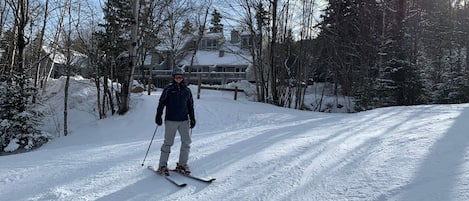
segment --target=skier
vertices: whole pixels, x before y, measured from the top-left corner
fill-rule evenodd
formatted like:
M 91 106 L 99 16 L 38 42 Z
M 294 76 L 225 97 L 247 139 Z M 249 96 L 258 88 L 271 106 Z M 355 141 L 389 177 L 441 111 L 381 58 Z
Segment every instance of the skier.
M 171 151 L 171 146 L 173 145 L 176 133 L 178 131 L 181 137 L 181 145 L 179 157 L 179 161 L 177 164 L 176 171 L 186 175 L 190 175 L 190 170 L 188 164 L 188 160 L 190 149 L 192 128 L 194 128 L 196 123 L 194 112 L 194 104 L 192 94 L 189 88 L 184 83 L 184 70 L 180 68 L 175 68 L 172 73 L 173 80 L 171 84 L 165 87 L 160 97 L 155 119 L 155 123 L 159 126 L 161 126 L 163 122 L 162 116 L 164 107 L 166 107 L 165 114 L 165 131 L 164 142 L 161 148 L 161 152 L 160 156 L 159 165 L 157 172 L 162 175 L 169 175 L 169 170 L 167 166 L 167 162 Z

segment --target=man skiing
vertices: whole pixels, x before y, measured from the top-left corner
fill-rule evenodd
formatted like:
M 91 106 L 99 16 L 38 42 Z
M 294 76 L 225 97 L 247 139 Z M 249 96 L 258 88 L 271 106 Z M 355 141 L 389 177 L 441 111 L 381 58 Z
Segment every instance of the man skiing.
M 190 175 L 190 170 L 188 164 L 188 159 L 190 150 L 191 138 L 191 129 L 195 127 L 196 122 L 194 112 L 194 104 L 192 94 L 189 88 L 184 83 L 184 70 L 180 68 L 175 68 L 172 73 L 173 81 L 169 86 L 165 87 L 160 97 L 155 119 L 155 123 L 159 126 L 161 126 L 163 122 L 162 116 L 164 108 L 166 107 L 165 114 L 165 131 L 164 142 L 161 148 L 161 153 L 157 172 L 162 175 L 169 175 L 169 170 L 167 166 L 167 162 L 171 151 L 171 146 L 173 145 L 176 133 L 178 131 L 181 137 L 181 145 L 178 164 L 177 162 L 176 171 L 186 175 Z

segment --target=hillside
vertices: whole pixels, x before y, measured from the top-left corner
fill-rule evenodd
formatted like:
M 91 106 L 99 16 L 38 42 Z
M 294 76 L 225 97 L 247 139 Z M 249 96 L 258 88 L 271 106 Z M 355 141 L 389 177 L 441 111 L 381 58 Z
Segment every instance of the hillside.
M 238 200 L 312 200 L 316 201 L 343 200 L 351 201 L 376 200 L 393 200 L 458 201 L 469 200 L 469 123 L 469 104 L 401 107 L 392 107 L 352 114 L 338 113 L 321 113 L 288 109 L 249 101 L 242 95 L 234 102 L 232 92 L 202 90 L 201 99 L 195 99 L 197 125 L 193 130 L 193 140 L 190 163 L 193 174 L 217 178 L 213 184 L 207 184 L 174 175 L 189 185 L 183 188 L 177 187 L 141 165 L 155 129 L 154 118 L 157 103 L 161 89 L 149 95 L 133 94 L 131 110 L 126 116 L 112 116 L 102 120 L 97 120 L 89 101 L 94 99 L 92 84 L 81 80 L 73 91 L 74 102 L 70 114 L 70 136 L 60 137 L 32 152 L 0 157 L 0 200 L 17 201 L 45 201 L 55 200 L 80 201 L 97 200 L 101 201 L 200 200 L 207 201 Z M 145 165 L 157 165 L 163 135 L 163 128 L 158 128 Z M 177 138 L 169 161 L 171 165 L 175 165 L 179 151 L 179 138 Z M 49 104 L 60 109 L 60 94 L 48 100 L 57 102 Z M 52 130 L 55 126 L 51 122 L 46 128 Z

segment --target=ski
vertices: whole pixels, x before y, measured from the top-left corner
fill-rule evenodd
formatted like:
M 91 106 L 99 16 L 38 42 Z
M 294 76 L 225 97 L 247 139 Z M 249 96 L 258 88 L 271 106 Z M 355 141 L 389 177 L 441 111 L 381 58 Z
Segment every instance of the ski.
M 163 176 L 172 183 L 176 185 L 176 186 L 183 187 L 187 185 L 188 184 L 178 181 L 172 177 L 170 176 Z
M 210 183 L 216 180 L 215 178 L 207 178 L 196 176 L 189 174 L 190 175 L 183 174 L 174 169 L 171 169 L 170 171 L 179 173 L 180 175 L 193 179 L 204 182 L 209 183 Z
M 169 181 L 177 186 L 182 187 L 186 186 L 187 184 L 183 182 L 179 181 L 178 180 L 174 178 L 169 175 L 161 175 L 153 168 L 155 167 L 149 166 L 148 165 L 148 169 L 149 169 L 159 175 L 164 177 Z

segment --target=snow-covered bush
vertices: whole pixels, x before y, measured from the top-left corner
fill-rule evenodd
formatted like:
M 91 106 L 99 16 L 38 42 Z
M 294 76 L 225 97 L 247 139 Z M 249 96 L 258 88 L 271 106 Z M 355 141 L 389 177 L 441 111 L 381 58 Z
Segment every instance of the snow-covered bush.
M 0 152 L 10 152 L 26 150 L 30 150 L 35 147 L 39 146 L 48 141 L 50 135 L 43 133 L 38 129 L 37 129 L 40 124 L 42 115 L 41 112 L 35 109 L 38 103 L 32 104 L 30 100 L 35 90 L 26 87 L 23 91 L 20 86 L 19 86 L 13 82 L 0 82 Z

